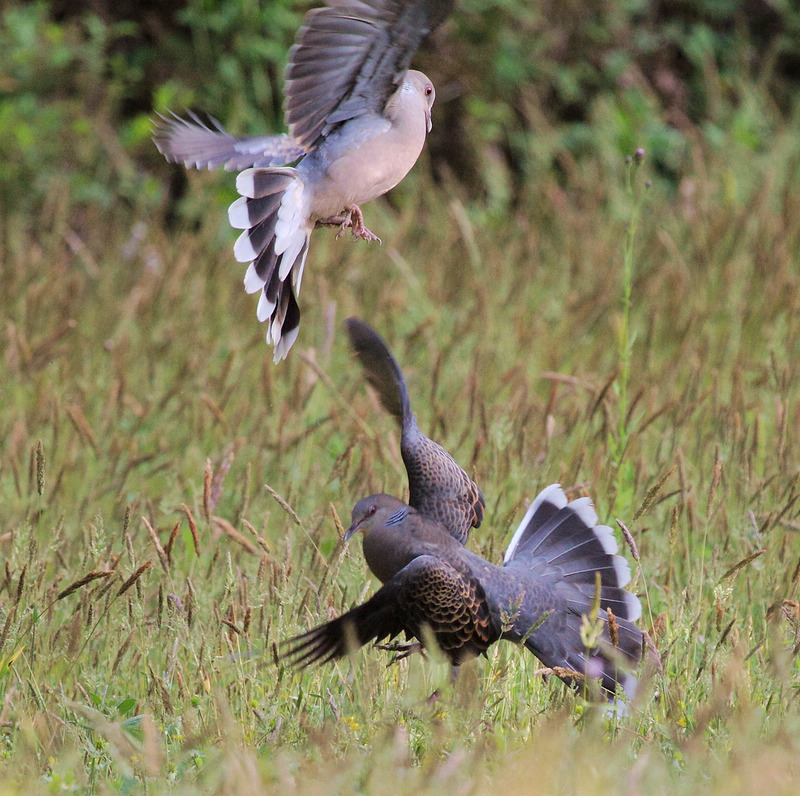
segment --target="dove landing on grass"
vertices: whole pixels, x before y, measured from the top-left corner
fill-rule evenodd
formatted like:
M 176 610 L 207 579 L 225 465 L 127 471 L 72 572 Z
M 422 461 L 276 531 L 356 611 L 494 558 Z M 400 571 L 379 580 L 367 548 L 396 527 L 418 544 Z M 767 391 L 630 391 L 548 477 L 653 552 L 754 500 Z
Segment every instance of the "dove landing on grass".
M 577 686 L 596 680 L 610 699 L 620 687 L 630 699 L 636 688 L 635 670 L 642 653 L 642 631 L 633 623 L 642 615 L 638 597 L 624 589 L 631 576 L 627 562 L 619 555 L 611 528 L 599 524 L 588 497 L 569 502 L 560 487 L 554 484 L 541 492 L 531 505 L 508 546 L 502 567 L 491 563 L 462 546 L 439 523 L 423 518 L 416 510 L 390 495 L 374 495 L 360 501 L 353 510 L 352 523 L 345 538 L 362 531 L 365 560 L 384 585 L 367 601 L 338 618 L 286 642 L 286 657 L 297 666 L 337 659 L 371 641 L 390 640 L 403 633 L 423 644 L 428 630 L 454 667 L 484 652 L 500 638 L 524 645 L 543 663 L 569 684 Z M 584 626 L 591 614 L 599 577 L 598 633 L 589 641 Z M 403 654 L 416 645 L 394 647 Z
M 327 5 L 308 12 L 289 56 L 285 87 L 285 115 L 290 134 L 237 140 L 220 128 L 204 126 L 194 115 L 190 120 L 164 118 L 155 135 L 156 145 L 168 160 L 199 168 L 246 169 L 237 177 L 237 190 L 242 196 L 228 209 L 231 226 L 243 230 L 233 249 L 237 261 L 250 263 L 243 282 L 248 293 L 260 293 L 256 316 L 268 323 L 266 341 L 273 344 L 275 362 L 285 357 L 298 336 L 300 315 L 296 297 L 300 287 L 311 233 L 316 225 L 337 225 L 368 241 L 378 239 L 365 227 L 359 205 L 386 193 L 404 178 L 419 157 L 431 124 L 431 110 L 435 96 L 433 85 L 423 73 L 408 68 L 420 41 L 448 15 L 453 0 L 328 0 Z
M 391 639 L 403 633 L 424 643 L 428 629 L 454 667 L 486 651 L 495 642 L 503 638 L 524 645 L 565 681 L 579 686 L 587 678 L 599 681 L 606 695 L 613 696 L 619 684 L 630 698 L 637 684 L 633 671 L 641 657 L 642 633 L 634 624 L 641 614 L 639 599 L 624 588 L 631 578 L 628 564 L 618 553 L 612 529 L 600 524 L 588 497 L 569 502 L 559 485 L 548 486 L 531 504 L 507 548 L 502 567 L 489 562 L 463 547 L 471 527 L 479 527 L 484 516 L 483 494 L 448 452 L 420 432 L 413 414 L 401 369 L 383 340 L 365 323 L 351 317 L 346 321 L 351 345 L 386 410 L 396 417 L 401 427 L 401 451 L 409 476 L 410 506 L 387 494 L 372 495 L 356 504 L 345 540 L 360 530 L 367 564 L 384 585 L 367 601 L 335 619 L 285 643 L 285 658 L 299 666 L 336 659 L 369 642 Z M 593 632 L 586 632 L 594 598 L 599 597 Z M 395 646 L 401 657 L 415 646 Z

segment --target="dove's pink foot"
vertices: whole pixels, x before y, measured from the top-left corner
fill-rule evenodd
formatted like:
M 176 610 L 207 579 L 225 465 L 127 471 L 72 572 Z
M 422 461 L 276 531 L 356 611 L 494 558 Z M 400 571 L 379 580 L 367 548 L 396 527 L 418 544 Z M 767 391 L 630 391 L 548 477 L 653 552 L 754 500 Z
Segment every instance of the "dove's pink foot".
M 353 205 L 347 212 L 350 219 L 350 224 L 354 237 L 360 238 L 366 241 L 377 241 L 380 245 L 381 239 L 369 230 L 364 224 L 363 213 L 357 205 Z
M 366 241 L 377 241 L 381 244 L 381 239 L 369 230 L 364 224 L 363 213 L 356 204 L 351 207 L 346 209 L 345 213 L 340 215 L 328 217 L 323 219 L 318 219 L 316 223 L 319 226 L 335 226 L 340 228 L 335 238 L 338 240 L 346 229 L 350 228 L 354 237 L 362 239 Z

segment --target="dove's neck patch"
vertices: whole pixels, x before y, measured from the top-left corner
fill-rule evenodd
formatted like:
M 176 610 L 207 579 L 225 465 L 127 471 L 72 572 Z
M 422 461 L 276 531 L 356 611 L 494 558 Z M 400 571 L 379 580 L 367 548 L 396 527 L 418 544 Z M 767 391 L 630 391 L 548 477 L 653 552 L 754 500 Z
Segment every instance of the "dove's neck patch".
M 408 515 L 408 508 L 404 506 L 398 509 L 386 520 L 385 525 L 387 527 L 391 527 L 402 523 Z

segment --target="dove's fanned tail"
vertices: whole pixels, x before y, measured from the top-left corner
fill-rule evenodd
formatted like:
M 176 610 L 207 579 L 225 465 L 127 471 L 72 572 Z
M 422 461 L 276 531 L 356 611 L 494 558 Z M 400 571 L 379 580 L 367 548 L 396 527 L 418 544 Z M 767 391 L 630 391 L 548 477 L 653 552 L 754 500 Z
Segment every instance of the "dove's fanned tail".
M 286 134 L 238 139 L 228 133 L 215 118 L 209 117 L 209 123 L 204 122 L 196 114 L 189 112 L 186 119 L 176 115 L 159 115 L 160 120 L 154 132 L 154 140 L 158 149 L 169 162 L 183 164 L 186 168 L 211 169 L 222 167 L 227 171 L 239 171 L 252 167 L 284 166 L 303 157 L 305 150 Z
M 309 239 L 313 226 L 309 220 L 303 183 L 293 168 L 251 168 L 241 173 L 237 179 L 237 189 L 241 196 L 229 207 L 229 222 L 234 228 L 244 230 L 234 245 L 234 255 L 239 262 L 250 262 L 243 282 L 248 293 L 261 293 L 256 313 L 260 322 L 268 321 L 266 340 L 274 345 L 274 359 L 276 363 L 286 355 L 298 336 L 300 316 L 296 295 L 299 291 L 308 250 Z
M 612 695 L 619 684 L 630 698 L 633 694 L 637 680 L 632 673 L 642 656 L 642 631 L 633 624 L 642 615 L 639 599 L 624 588 L 631 579 L 627 561 L 617 554 L 617 545 L 611 528 L 600 524 L 588 497 L 569 502 L 559 485 L 552 485 L 541 492 L 531 505 L 508 547 L 504 561 L 506 567 L 518 573 L 523 582 L 531 576 L 541 582 L 550 580 L 562 607 L 542 619 L 547 610 L 532 588 L 524 597 L 514 624 L 514 632 L 537 657 L 567 680 L 579 683 L 579 678 L 570 678 L 565 672 L 573 671 L 593 679 L 599 678 L 603 689 Z M 587 621 L 592 618 L 592 606 L 599 585 L 599 609 L 595 615 L 600 624 L 596 639 L 587 634 Z M 613 613 L 615 620 L 609 621 L 609 611 Z

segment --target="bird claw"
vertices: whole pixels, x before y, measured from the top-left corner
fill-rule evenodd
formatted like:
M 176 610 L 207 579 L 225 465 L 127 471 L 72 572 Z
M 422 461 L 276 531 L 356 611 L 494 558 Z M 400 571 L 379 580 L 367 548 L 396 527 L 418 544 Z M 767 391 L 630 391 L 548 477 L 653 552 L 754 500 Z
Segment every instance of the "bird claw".
M 345 213 L 341 215 L 318 220 L 317 224 L 325 226 L 338 226 L 339 230 L 335 236 L 337 240 L 344 234 L 345 230 L 349 228 L 355 238 L 359 238 L 368 242 L 372 241 L 376 241 L 380 244 L 382 243 L 381 239 L 369 230 L 364 224 L 363 213 L 357 205 L 355 205 L 346 209 Z
M 394 642 L 386 644 L 375 644 L 375 648 L 382 650 L 396 653 L 389 662 L 388 666 L 395 664 L 415 653 L 419 653 L 425 658 L 424 648 L 420 642 L 403 643 Z
M 368 241 L 376 241 L 380 244 L 382 243 L 381 239 L 369 230 L 364 224 L 363 213 L 357 205 L 348 209 L 353 236 Z

